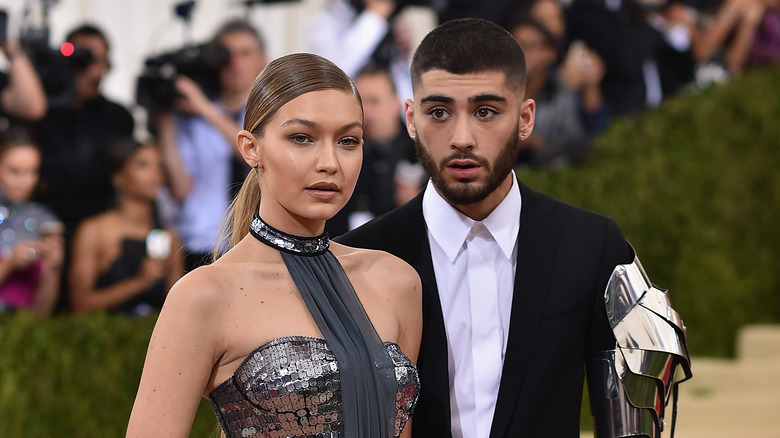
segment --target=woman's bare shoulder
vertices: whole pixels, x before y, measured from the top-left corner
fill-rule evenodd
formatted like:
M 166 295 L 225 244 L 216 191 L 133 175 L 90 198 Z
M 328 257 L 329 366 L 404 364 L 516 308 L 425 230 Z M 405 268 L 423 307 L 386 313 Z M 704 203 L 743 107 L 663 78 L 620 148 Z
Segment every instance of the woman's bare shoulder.
M 228 290 L 225 286 L 225 279 L 229 278 L 229 274 L 223 266 L 215 265 L 207 265 L 199 267 L 180 278 L 171 288 L 166 298 L 165 306 L 170 306 L 180 307 L 190 311 L 214 311 L 225 305 L 225 301 L 229 298 Z
M 419 293 L 420 287 L 420 279 L 415 269 L 402 259 L 384 251 L 379 250 L 355 248 L 339 244 L 332 243 L 331 249 L 341 262 L 345 270 L 349 274 L 366 275 L 370 277 L 372 282 L 376 284 L 392 284 L 396 290 L 405 290 L 411 293 Z

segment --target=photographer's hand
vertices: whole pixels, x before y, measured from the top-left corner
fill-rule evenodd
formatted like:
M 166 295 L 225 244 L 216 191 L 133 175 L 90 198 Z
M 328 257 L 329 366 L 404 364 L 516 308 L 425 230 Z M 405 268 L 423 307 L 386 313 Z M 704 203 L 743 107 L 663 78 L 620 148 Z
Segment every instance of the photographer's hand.
M 180 75 L 176 80 L 175 84 L 178 92 L 183 96 L 177 103 L 177 107 L 181 110 L 190 114 L 199 116 L 205 119 L 221 133 L 226 140 L 231 150 L 238 159 L 241 155 L 235 145 L 237 133 L 241 128 L 235 120 L 227 116 L 221 108 L 207 97 L 196 83 L 189 78 Z
M 175 80 L 176 90 L 181 97 L 176 100 L 177 109 L 191 115 L 203 115 L 212 109 L 212 103 L 203 92 L 199 86 L 191 79 L 185 76 L 178 76 Z
M 364 0 L 364 2 L 366 9 L 371 11 L 376 14 L 385 19 L 388 19 L 396 8 L 396 2 L 392 0 Z

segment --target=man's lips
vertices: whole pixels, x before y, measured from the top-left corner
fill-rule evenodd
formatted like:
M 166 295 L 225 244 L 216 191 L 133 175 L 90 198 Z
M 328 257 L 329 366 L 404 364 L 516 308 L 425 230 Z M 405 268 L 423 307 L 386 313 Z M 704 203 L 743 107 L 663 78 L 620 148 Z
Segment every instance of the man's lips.
M 452 160 L 447 165 L 447 170 L 452 177 L 458 179 L 470 179 L 475 177 L 480 170 L 481 166 L 480 164 L 472 160 Z

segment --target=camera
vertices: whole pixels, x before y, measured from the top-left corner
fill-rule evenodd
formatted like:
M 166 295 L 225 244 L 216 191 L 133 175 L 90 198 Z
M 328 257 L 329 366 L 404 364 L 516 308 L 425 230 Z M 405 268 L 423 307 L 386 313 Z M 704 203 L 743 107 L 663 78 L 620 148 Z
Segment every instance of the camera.
M 223 46 L 216 43 L 189 46 L 149 58 L 145 62 L 145 69 L 137 81 L 136 103 L 150 111 L 167 111 L 173 109 L 177 94 L 174 81 L 178 75 L 185 75 L 197 83 L 207 96 L 214 97 L 220 91 L 219 74 L 220 70 L 230 62 L 230 52 Z
M 89 66 L 93 61 L 93 56 L 91 50 L 81 47 L 73 47 L 68 51 L 53 49 L 49 47 L 49 28 L 44 24 L 48 22 L 48 10 L 54 0 L 41 1 L 41 16 L 34 20 L 26 14 L 20 30 L 19 41 L 21 47 L 25 52 L 34 66 L 39 77 L 47 97 L 47 103 L 50 108 L 58 108 L 70 105 L 74 97 L 74 77 L 75 73 Z M 7 16 L 4 11 L 0 11 L 0 31 L 3 42 L 6 37 L 6 24 Z

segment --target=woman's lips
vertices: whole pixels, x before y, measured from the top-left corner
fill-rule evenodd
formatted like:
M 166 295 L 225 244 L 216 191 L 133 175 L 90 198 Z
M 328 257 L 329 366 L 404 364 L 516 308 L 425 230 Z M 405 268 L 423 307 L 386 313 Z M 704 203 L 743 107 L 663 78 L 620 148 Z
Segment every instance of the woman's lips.
M 338 186 L 334 184 L 330 183 L 319 183 L 308 187 L 306 189 L 307 192 L 314 197 L 321 200 L 330 200 L 339 195 L 340 191 Z

